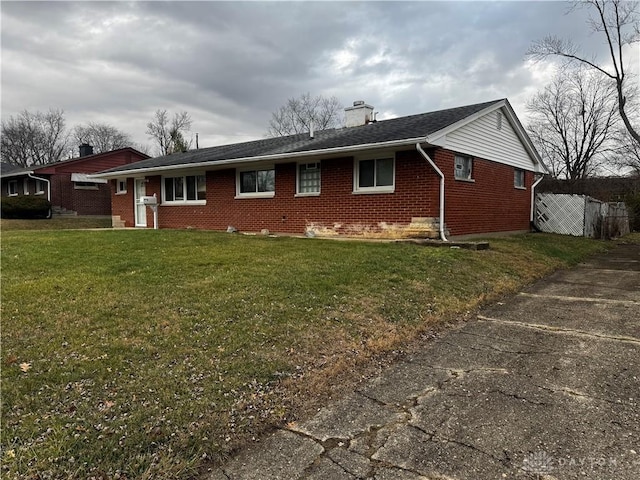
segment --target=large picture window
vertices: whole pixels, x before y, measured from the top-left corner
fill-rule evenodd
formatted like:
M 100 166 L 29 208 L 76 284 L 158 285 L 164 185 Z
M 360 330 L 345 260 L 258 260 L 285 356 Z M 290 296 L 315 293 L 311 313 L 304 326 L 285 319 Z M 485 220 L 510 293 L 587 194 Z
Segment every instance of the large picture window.
M 237 175 L 237 192 L 238 196 L 257 197 L 265 196 L 268 197 L 273 196 L 275 192 L 275 170 L 272 168 L 268 169 L 262 169 L 239 171 Z
M 164 198 L 163 202 L 170 203 L 204 202 L 206 199 L 206 179 L 205 175 L 188 175 L 186 176 L 164 177 Z
M 298 187 L 297 193 L 301 195 L 311 195 L 320 193 L 320 162 L 315 163 L 303 163 L 298 165 L 298 179 L 297 183 Z
M 375 159 L 358 160 L 356 163 L 355 176 L 355 192 L 393 192 L 395 181 L 395 163 L 394 158 L 381 158 Z

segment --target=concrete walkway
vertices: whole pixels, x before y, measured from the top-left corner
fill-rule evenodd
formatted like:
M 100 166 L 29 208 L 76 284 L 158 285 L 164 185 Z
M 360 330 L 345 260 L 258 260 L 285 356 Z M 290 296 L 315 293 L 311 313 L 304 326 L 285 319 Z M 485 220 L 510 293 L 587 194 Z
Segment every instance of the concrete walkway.
M 610 253 L 596 257 L 570 270 L 558 272 L 511 298 L 481 311 L 476 319 L 428 343 L 422 351 L 394 365 L 348 397 L 321 410 L 315 417 L 280 430 L 210 474 L 208 480 L 251 479 L 372 479 L 381 480 L 450 479 L 596 479 L 635 480 L 640 478 L 640 246 L 621 246 Z

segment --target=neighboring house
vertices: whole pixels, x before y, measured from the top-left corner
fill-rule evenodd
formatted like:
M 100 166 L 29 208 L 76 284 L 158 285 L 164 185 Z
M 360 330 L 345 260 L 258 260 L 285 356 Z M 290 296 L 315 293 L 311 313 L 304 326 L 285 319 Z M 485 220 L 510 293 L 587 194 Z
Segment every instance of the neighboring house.
M 508 101 L 504 99 L 495 101 L 381 121 L 372 120 L 374 108 L 361 101 L 346 109 L 346 127 L 190 151 L 141 161 L 96 174 L 94 178 L 109 179 L 112 187 L 113 226 L 154 227 L 154 212 L 144 204 L 144 196 L 155 196 L 158 202 L 157 219 L 159 228 L 191 228 L 225 230 L 230 226 L 241 231 L 328 235 L 340 234 L 395 237 L 458 235 L 498 232 L 528 231 L 530 227 L 534 177 L 546 169 Z
M 107 180 L 88 178 L 89 174 L 149 158 L 148 156 L 130 147 L 94 155 L 91 145 L 80 145 L 80 157 L 45 165 L 32 166 L 25 168 L 17 167 L 3 163 L 0 175 L 2 197 L 25 195 L 41 196 L 51 202 L 54 213 L 74 213 L 80 215 L 111 215 L 111 191 Z

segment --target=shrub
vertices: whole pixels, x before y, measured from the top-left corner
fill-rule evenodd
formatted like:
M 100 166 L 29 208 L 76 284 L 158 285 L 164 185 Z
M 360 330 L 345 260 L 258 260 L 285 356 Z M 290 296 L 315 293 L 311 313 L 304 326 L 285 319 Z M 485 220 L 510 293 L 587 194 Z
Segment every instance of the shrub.
M 24 196 L 17 196 L 15 197 L 6 197 L 2 198 L 0 212 L 2 218 L 24 219 L 47 218 L 51 218 L 51 203 L 43 198 Z
M 640 193 L 636 193 L 634 194 L 627 194 L 624 199 L 625 204 L 629 215 L 630 230 L 636 232 L 640 232 Z

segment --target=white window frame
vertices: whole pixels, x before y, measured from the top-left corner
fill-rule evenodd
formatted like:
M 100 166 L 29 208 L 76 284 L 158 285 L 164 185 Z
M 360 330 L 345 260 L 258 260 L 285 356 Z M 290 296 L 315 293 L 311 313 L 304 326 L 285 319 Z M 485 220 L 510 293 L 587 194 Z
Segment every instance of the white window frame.
M 116 190 L 115 194 L 118 195 L 122 195 L 127 194 L 127 180 L 126 178 L 124 179 L 116 179 Z
M 258 167 L 250 168 L 236 169 L 236 199 L 249 198 L 273 198 L 275 195 L 275 165 L 267 165 Z M 274 191 L 257 192 L 259 191 L 251 192 L 241 192 L 241 174 L 248 172 L 258 172 L 261 171 L 274 171 Z
M 162 205 L 206 205 L 206 174 L 201 172 L 202 173 L 193 173 L 181 175 L 178 174 L 162 176 L 161 181 L 161 185 Z M 187 181 L 187 177 L 196 177 L 196 198 L 197 196 L 198 188 L 197 177 L 204 177 L 205 185 L 205 199 L 200 199 L 190 200 L 186 199 Z M 177 178 L 182 178 L 184 191 L 185 199 L 181 200 L 168 200 L 166 194 L 166 179 L 170 178 L 172 179 Z
M 388 155 L 379 155 L 375 157 L 363 157 L 354 159 L 354 172 L 353 193 L 356 194 L 383 193 L 395 193 L 396 163 L 395 152 Z M 393 168 L 392 179 L 392 185 L 386 185 L 376 186 L 377 180 L 376 176 L 377 168 L 376 169 L 377 162 L 383 160 L 391 160 Z M 374 186 L 368 187 L 360 187 L 360 163 L 364 161 L 370 161 L 374 160 Z
M 514 188 L 519 189 L 526 190 L 526 174 L 525 170 L 517 168 L 515 168 L 514 171 Z M 519 182 L 519 176 L 521 176 L 521 182 Z
M 7 192 L 8 196 L 18 196 L 18 181 L 16 180 L 9 180 L 7 184 Z
M 46 183 L 42 180 L 36 179 L 35 184 L 35 195 L 41 195 L 45 194 L 45 187 Z
M 23 181 L 23 195 L 29 195 L 29 185 L 28 178 L 24 178 Z
M 316 162 L 299 162 L 296 166 L 296 196 L 319 196 L 321 191 L 321 174 L 322 176 L 321 167 L 321 162 L 320 161 Z M 301 176 L 301 168 L 304 164 L 306 166 L 311 165 L 315 165 L 319 175 L 318 184 L 318 190 L 309 192 L 301 192 L 301 185 L 302 181 Z M 314 171 L 309 169 L 304 171 Z
M 473 178 L 473 157 L 464 155 L 460 155 L 456 154 L 454 160 L 454 178 L 459 181 L 476 182 Z M 469 166 L 468 170 L 469 172 L 467 176 L 459 176 L 457 171 L 463 170 L 458 168 L 458 166 L 462 161 L 462 165 L 468 162 Z

